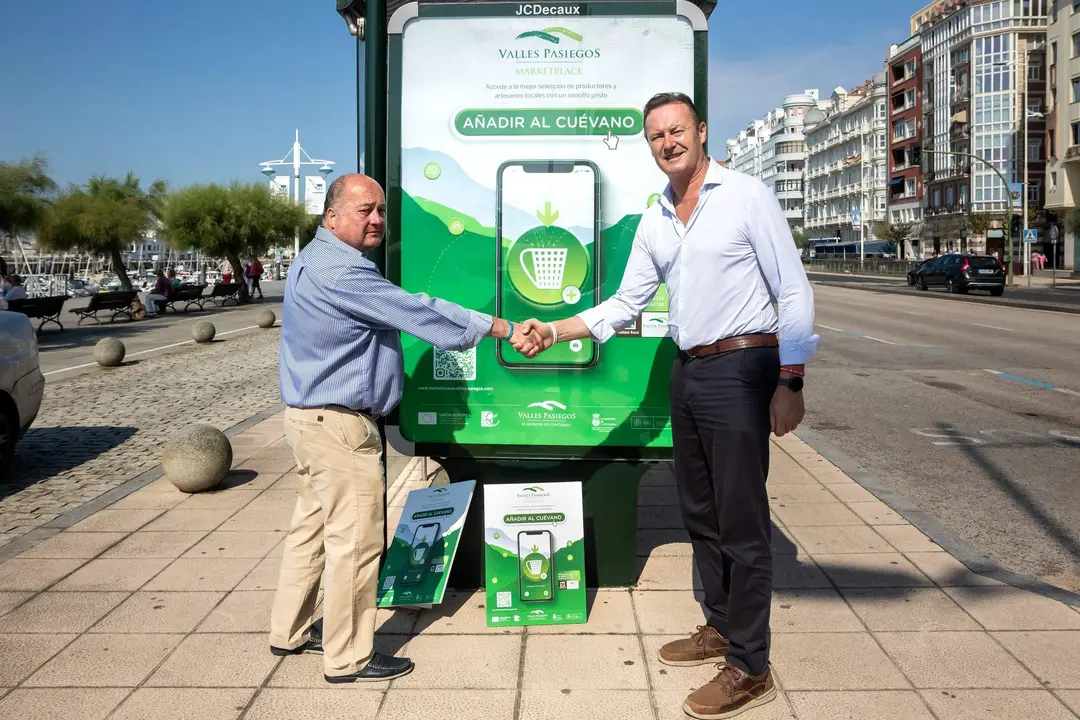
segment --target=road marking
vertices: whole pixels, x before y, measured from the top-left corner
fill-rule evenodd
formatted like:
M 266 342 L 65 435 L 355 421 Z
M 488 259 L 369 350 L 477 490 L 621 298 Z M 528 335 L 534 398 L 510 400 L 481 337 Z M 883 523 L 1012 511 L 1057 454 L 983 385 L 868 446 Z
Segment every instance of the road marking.
M 971 323 L 972 325 L 991 329 L 1011 332 L 1015 332 L 1015 330 L 1008 328 L 992 325 L 980 323 Z
M 895 346 L 899 344 L 882 339 L 837 328 L 822 324 L 818 324 L 819 327 L 839 333 L 888 345 Z
M 167 345 L 136 352 L 125 355 L 125 359 L 131 357 L 173 348 L 189 344 L 194 344 L 194 339 Z M 77 365 L 43 373 L 44 377 L 60 373 L 97 366 L 96 362 Z M 257 324 L 219 333 L 214 336 L 218 337 L 259 327 Z
M 991 369 L 984 369 L 986 372 L 996 376 L 1026 384 L 1043 389 L 1054 391 L 1073 396 L 1080 397 L 1080 392 L 1066 388 L 1062 388 L 1049 383 L 1031 379 L 1005 372 Z

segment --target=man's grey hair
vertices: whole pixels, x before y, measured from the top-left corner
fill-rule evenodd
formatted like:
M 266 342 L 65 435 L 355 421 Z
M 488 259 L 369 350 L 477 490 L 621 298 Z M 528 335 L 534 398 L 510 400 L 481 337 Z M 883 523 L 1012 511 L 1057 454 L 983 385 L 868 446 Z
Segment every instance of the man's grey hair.
M 325 219 L 328 213 L 332 209 L 337 210 L 337 204 L 344 193 L 345 185 L 348 175 L 341 175 L 329 184 L 324 201 L 323 219 Z

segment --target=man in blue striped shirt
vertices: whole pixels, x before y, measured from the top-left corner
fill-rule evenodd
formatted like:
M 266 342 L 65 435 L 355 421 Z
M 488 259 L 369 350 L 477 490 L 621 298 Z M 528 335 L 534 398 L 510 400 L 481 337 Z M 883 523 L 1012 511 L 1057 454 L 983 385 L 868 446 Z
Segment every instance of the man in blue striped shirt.
M 378 247 L 384 238 L 386 206 L 382 189 L 373 179 L 355 174 L 340 177 L 328 188 L 322 227 L 290 267 L 285 293 L 279 370 L 281 395 L 286 404 L 286 438 L 297 460 L 299 495 L 285 547 L 271 621 L 271 651 L 275 654 L 324 653 L 324 677 L 328 682 L 385 681 L 411 672 L 412 661 L 373 652 L 377 579 L 384 540 L 382 443 L 375 419 L 390 412 L 401 399 L 404 372 L 399 330 L 446 350 L 465 350 L 489 336 L 508 341 L 521 353 L 533 353 L 541 338 L 508 322 L 437 299 L 409 293 L 385 279 L 364 253 Z M 320 629 L 313 621 L 320 578 L 324 578 L 324 621 Z

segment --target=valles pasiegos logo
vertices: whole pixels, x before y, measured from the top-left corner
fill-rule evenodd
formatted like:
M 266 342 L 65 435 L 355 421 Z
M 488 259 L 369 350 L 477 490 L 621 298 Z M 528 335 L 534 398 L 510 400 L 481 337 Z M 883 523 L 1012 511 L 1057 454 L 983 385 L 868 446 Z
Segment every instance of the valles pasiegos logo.
M 580 47 L 585 37 L 570 28 L 554 26 L 536 30 L 524 31 L 514 38 L 518 41 L 540 40 L 548 45 L 539 48 L 531 47 L 500 48 L 499 53 L 501 59 L 518 61 L 573 60 L 595 59 L 600 57 L 600 49 Z M 572 42 L 567 47 L 563 40 Z
M 560 35 L 580 43 L 583 39 L 583 36 L 569 29 L 562 27 L 550 27 L 541 30 L 529 31 L 519 34 L 516 39 L 520 40 L 531 37 L 535 37 L 554 44 L 560 44 Z
M 539 486 L 532 486 L 523 489 L 523 492 L 537 493 L 544 492 L 543 488 Z

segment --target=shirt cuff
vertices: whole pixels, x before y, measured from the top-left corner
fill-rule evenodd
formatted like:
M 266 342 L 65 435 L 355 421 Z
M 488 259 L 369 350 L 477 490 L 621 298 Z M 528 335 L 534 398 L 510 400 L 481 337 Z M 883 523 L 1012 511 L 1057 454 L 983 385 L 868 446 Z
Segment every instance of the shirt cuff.
M 469 336 L 472 340 L 469 344 L 470 347 L 474 347 L 480 343 L 488 334 L 491 330 L 493 325 L 493 316 L 470 310 Z
M 606 319 L 600 307 L 594 307 L 583 311 L 577 315 L 583 322 L 590 331 L 593 337 L 601 343 L 605 342 L 615 335 L 615 330 Z
M 786 341 L 781 341 L 779 349 L 779 357 L 781 365 L 796 365 L 805 364 L 811 359 L 818 349 L 820 338 L 816 333 L 805 340 L 800 342 Z

